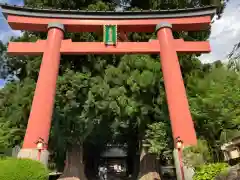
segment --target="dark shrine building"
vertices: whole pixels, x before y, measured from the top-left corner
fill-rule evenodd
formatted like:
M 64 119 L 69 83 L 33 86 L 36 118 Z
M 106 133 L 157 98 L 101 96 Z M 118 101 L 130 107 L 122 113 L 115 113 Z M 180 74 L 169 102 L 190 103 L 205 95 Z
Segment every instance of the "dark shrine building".
M 127 153 L 126 146 L 122 145 L 114 145 L 108 144 L 110 145 L 107 145 L 106 149 L 101 155 L 101 163 L 100 165 L 106 166 L 107 169 L 109 174 L 115 176 L 127 176 L 128 169 L 127 158 Z

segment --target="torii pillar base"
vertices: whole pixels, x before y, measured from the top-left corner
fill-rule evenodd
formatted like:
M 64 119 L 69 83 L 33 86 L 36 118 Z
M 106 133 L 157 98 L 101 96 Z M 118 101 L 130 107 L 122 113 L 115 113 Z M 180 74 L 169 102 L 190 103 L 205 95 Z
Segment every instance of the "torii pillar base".
M 34 160 L 39 161 L 45 165 L 46 166 L 48 165 L 49 153 L 49 151 L 47 150 L 42 150 L 40 153 L 38 149 L 21 149 L 19 153 L 18 154 L 18 158 L 25 158 Z

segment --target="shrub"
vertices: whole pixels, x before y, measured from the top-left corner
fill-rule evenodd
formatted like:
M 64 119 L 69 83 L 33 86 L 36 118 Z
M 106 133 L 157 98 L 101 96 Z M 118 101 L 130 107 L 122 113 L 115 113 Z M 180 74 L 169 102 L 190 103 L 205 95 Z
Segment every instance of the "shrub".
M 212 158 L 211 154 L 209 150 L 208 144 L 206 140 L 203 140 L 199 139 L 197 145 L 195 146 L 191 146 L 184 148 L 183 152 L 183 156 L 184 164 L 185 166 L 190 167 L 195 169 L 205 164 L 212 162 Z
M 25 159 L 7 158 L 3 158 L 5 159 L 0 159 L 0 180 L 48 180 L 48 170 L 46 169 L 42 163 L 29 159 Z
M 227 169 L 228 168 L 228 164 L 224 163 L 213 163 L 215 164 L 210 164 L 201 166 L 198 168 L 196 170 L 193 180 L 214 180 L 216 176 L 218 176 L 220 173 L 224 173 Z

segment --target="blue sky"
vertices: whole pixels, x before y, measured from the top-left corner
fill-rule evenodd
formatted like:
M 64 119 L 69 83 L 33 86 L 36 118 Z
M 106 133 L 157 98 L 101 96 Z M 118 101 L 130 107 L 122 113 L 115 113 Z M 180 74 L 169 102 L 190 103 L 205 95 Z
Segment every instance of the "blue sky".
M 19 31 L 15 31 L 11 30 L 3 16 L 2 17 L 1 8 L 0 11 L 0 40 L 4 42 L 7 42 L 11 36 L 18 36 L 22 33 Z M 0 0 L 0 3 L 7 3 L 9 4 L 22 6 L 24 4 L 23 1 L 24 0 Z M 5 83 L 4 80 L 0 79 L 0 88 L 4 86 Z
M 227 61 L 226 57 L 228 54 L 232 49 L 235 43 L 237 43 L 240 39 L 240 19 L 239 21 L 240 13 L 240 0 L 231 0 L 227 5 L 226 9 L 224 11 L 222 18 L 219 20 L 215 20 L 211 28 L 211 34 L 209 40 L 211 45 L 212 51 L 211 53 L 202 55 L 200 58 L 203 63 L 208 63 L 217 60 Z M 18 36 L 22 33 L 19 31 L 13 31 L 8 25 L 1 13 L 0 14 L 0 39 L 4 42 L 8 42 L 9 38 L 12 36 Z M 22 0 L 0 0 L 0 3 L 6 3 L 18 5 L 22 6 L 24 4 Z M 0 80 L 0 87 L 4 85 L 4 81 Z
M 4 80 L 0 79 L 0 89 L 3 85 L 4 87 Z
M 4 41 L 2 42 L 7 42 L 11 36 L 16 36 L 20 35 L 21 32 L 19 31 L 12 31 L 11 29 L 8 25 L 5 19 L 2 15 L 1 10 L 0 11 L 0 40 Z M 9 4 L 22 6 L 24 4 L 23 1 L 24 0 L 0 0 L 0 3 L 7 3 Z

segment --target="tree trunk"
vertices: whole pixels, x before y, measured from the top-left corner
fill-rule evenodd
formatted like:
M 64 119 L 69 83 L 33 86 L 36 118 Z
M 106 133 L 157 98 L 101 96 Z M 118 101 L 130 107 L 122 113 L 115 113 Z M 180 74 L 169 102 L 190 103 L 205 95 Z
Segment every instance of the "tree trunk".
M 74 146 L 70 149 L 67 151 L 66 156 L 65 166 L 64 168 L 63 175 L 58 179 L 61 180 L 87 180 L 87 179 L 85 175 L 83 159 L 83 146 L 81 145 L 77 146 Z
M 159 173 L 159 163 L 155 154 L 151 154 L 147 152 L 144 148 L 141 149 L 140 162 L 140 167 L 139 176 L 139 180 L 161 180 Z

